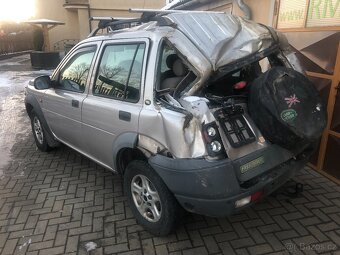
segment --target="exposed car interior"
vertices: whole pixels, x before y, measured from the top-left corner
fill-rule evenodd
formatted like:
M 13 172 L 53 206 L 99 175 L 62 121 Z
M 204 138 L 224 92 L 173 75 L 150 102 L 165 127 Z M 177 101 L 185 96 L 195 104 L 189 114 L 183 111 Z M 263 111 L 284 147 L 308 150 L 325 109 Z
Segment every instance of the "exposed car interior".
M 164 42 L 161 49 L 158 62 L 158 67 L 156 89 L 156 98 L 164 102 L 168 103 L 177 105 L 176 101 L 180 96 L 183 90 L 193 83 L 197 78 L 197 76 L 190 65 L 184 60 L 180 53 L 175 50 L 173 46 L 166 42 Z M 166 98 L 166 100 L 163 99 Z

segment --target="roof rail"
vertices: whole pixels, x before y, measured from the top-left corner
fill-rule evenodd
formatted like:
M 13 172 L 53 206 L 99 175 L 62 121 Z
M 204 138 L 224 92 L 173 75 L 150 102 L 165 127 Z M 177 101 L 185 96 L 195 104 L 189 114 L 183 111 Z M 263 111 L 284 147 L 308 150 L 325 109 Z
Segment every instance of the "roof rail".
M 149 13 L 163 15 L 174 13 L 226 13 L 224 12 L 208 11 L 204 11 L 186 10 L 169 10 L 151 9 L 135 9 L 131 8 L 130 7 L 129 12 L 134 13 Z
M 226 12 L 203 11 L 181 10 L 170 10 L 150 9 L 129 9 L 129 12 L 132 13 L 142 13 L 141 17 L 141 21 L 143 22 L 147 22 L 153 20 L 157 20 L 157 18 L 158 18 L 165 15 L 175 13 L 217 13 L 222 14 Z
M 129 9 L 129 12 L 134 13 L 142 13 L 141 18 L 137 18 L 115 17 L 117 18 L 111 17 L 91 17 L 89 21 L 99 21 L 98 28 L 92 31 L 88 37 L 92 37 L 96 35 L 100 29 L 104 29 L 106 28 L 112 31 L 122 29 L 119 25 L 129 24 L 131 28 L 131 24 L 136 23 L 140 24 L 155 20 L 161 16 L 168 14 L 177 13 L 218 13 L 222 14 L 226 12 L 203 11 L 180 10 L 169 10 L 149 9 Z
M 90 33 L 88 37 L 92 37 L 96 35 L 97 34 L 99 30 L 107 28 L 107 29 L 111 29 L 111 31 L 120 29 L 122 28 L 116 28 L 120 25 L 128 24 L 130 25 L 133 23 L 141 23 L 141 19 L 139 18 L 127 18 L 121 17 L 117 18 L 109 17 L 92 17 L 88 20 L 93 21 L 99 21 L 98 23 L 98 27 Z

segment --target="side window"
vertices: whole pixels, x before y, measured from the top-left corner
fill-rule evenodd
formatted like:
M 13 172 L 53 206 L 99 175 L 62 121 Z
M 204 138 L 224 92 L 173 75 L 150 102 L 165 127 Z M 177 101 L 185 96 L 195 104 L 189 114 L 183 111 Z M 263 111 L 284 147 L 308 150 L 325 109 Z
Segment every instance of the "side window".
M 96 47 L 88 47 L 80 50 L 80 52 L 75 55 L 71 58 L 67 64 L 61 71 L 59 77 L 59 81 L 56 88 L 61 89 L 77 92 L 84 92 L 88 75 L 92 60 L 96 50 Z
M 197 76 L 194 68 L 190 66 L 190 62 L 182 55 L 176 49 L 170 42 L 164 40 L 160 46 L 157 61 L 156 82 L 155 87 L 157 94 L 156 96 L 170 95 L 176 99 L 180 97 L 182 92 L 196 80 Z M 190 59 L 190 55 L 186 57 Z
M 171 61 L 168 60 L 174 55 L 176 55 L 176 54 L 175 50 L 168 45 L 166 44 L 164 44 L 163 47 L 161 54 L 161 67 L 160 69 L 162 74 L 167 72 L 168 71 L 172 69 L 172 66 L 170 66 L 171 62 Z
M 137 102 L 140 96 L 140 91 L 142 72 L 142 68 L 145 49 L 145 43 L 139 43 L 137 44 L 129 44 L 109 45 L 104 48 L 104 52 L 101 58 L 100 64 L 97 73 L 94 87 L 93 88 L 93 95 L 101 96 L 123 100 Z

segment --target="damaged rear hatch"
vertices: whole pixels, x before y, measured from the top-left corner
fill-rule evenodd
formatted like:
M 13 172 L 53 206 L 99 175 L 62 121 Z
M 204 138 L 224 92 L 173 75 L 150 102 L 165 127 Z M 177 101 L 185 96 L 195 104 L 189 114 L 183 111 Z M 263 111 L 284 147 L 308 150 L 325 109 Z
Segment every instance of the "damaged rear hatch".
M 180 94 L 180 98 L 173 98 L 179 101 L 180 106 L 192 114 L 201 126 L 207 150 L 209 156 L 217 157 L 224 154 L 233 161 L 234 168 L 238 170 L 238 177 L 240 181 L 246 181 L 263 173 L 294 158 L 302 150 L 290 150 L 280 144 L 272 143 L 272 137 L 263 135 L 260 123 L 261 119 L 257 122 L 253 120 L 253 115 L 249 113 L 249 87 L 255 80 L 264 85 L 267 80 L 263 78 L 269 71 L 275 75 L 274 81 L 286 80 L 289 75 L 297 84 L 290 90 L 284 89 L 287 82 L 283 82 L 281 94 L 276 100 L 284 103 L 278 107 L 277 103 L 272 108 L 277 109 L 281 112 L 294 111 L 286 103 L 287 98 L 291 98 L 296 94 L 286 94 L 298 91 L 298 82 L 306 83 L 305 91 L 313 90 L 312 86 L 306 78 L 288 70 L 292 66 L 286 56 L 280 35 L 273 30 L 263 25 L 251 22 L 238 17 L 221 13 L 174 13 L 164 17 L 168 22 L 175 24 L 177 29 L 183 33 L 199 50 L 210 65 L 204 65 L 190 58 L 191 64 L 203 73 L 210 73 L 197 78 L 200 80 L 188 85 Z M 318 118 L 324 123 L 318 95 L 313 92 L 306 98 L 306 102 L 314 102 L 307 107 L 314 115 L 304 112 L 304 119 L 313 120 Z M 280 120 L 276 114 L 272 117 L 278 121 L 275 125 L 282 124 L 281 128 L 291 131 L 294 124 Z M 233 88 L 238 84 L 249 85 L 247 89 L 237 91 Z M 315 137 L 319 137 L 321 133 L 323 124 L 312 132 Z M 306 149 L 313 141 L 306 139 L 303 147 L 293 146 L 298 149 Z M 213 135 L 209 138 L 208 132 L 214 128 L 218 130 L 217 135 Z M 209 87 L 218 87 L 217 93 L 210 95 Z M 269 64 L 266 69 L 259 64 L 264 58 Z M 214 146 L 222 148 L 216 153 L 212 153 Z M 227 88 L 228 93 L 223 94 L 221 87 Z M 279 67 L 283 74 L 275 74 Z M 303 103 L 299 105 L 299 109 L 307 104 Z M 177 47 L 186 47 L 177 43 Z M 304 122 L 297 119 L 291 121 Z M 252 75 L 242 75 L 250 72 Z
M 237 61 L 242 65 L 242 60 L 250 61 L 247 59 L 252 56 L 263 57 L 268 52 L 272 52 L 278 49 L 278 45 L 273 38 L 276 35 L 267 27 L 260 24 L 245 20 L 242 18 L 222 13 L 208 13 L 176 13 L 167 15 L 165 18 L 177 25 L 176 28 L 182 32 L 200 51 L 211 64 L 211 71 L 218 75 L 219 72 L 226 73 L 226 66 L 233 66 Z M 188 95 L 192 95 L 201 88 L 196 86 L 186 89 Z M 203 82 L 199 84 L 205 84 Z

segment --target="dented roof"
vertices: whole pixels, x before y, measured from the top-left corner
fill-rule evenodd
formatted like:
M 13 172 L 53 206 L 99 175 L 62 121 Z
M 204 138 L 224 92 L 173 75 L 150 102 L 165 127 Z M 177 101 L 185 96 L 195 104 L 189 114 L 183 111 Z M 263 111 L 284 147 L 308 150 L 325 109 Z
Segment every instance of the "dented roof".
M 254 53 L 260 52 L 272 46 L 274 42 L 271 34 L 269 30 L 266 26 L 242 19 L 242 18 L 227 14 L 221 13 L 194 13 L 187 12 L 189 13 L 177 13 L 169 14 L 163 17 L 176 24 L 176 28 L 186 35 L 200 50 L 211 63 L 214 70 Z
M 229 14 L 218 12 L 208 12 L 182 11 L 177 13 L 168 13 L 158 16 L 156 15 L 154 20 L 135 27 L 113 31 L 108 36 L 112 39 L 116 38 L 157 37 L 179 37 L 175 30 L 180 32 L 193 43 L 205 58 L 210 62 L 212 71 L 220 71 L 230 64 L 232 65 L 240 60 L 257 53 L 261 53 L 270 48 L 276 44 L 276 38 L 273 39 L 272 31 L 269 27 Z M 107 38 L 106 36 L 101 36 L 94 38 L 89 38 L 84 41 L 89 41 Z M 177 45 L 179 47 L 186 45 Z M 178 44 L 185 44 L 184 42 Z

